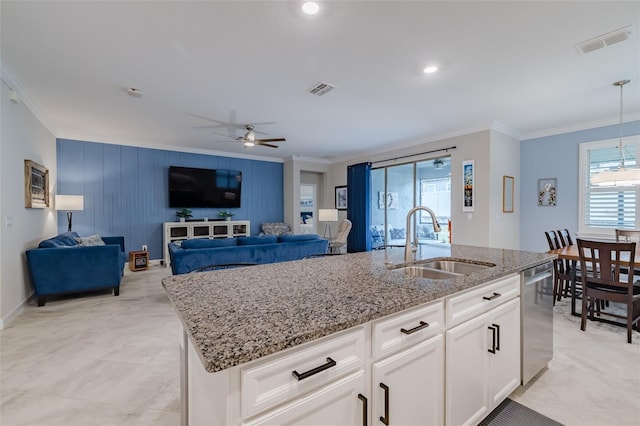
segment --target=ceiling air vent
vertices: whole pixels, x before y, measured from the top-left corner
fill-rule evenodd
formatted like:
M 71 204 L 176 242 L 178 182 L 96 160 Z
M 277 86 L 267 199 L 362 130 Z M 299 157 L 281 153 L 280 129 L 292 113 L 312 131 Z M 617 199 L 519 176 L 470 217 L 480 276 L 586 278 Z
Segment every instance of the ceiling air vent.
M 310 92 L 309 93 L 319 96 L 321 96 L 335 88 L 336 87 L 328 83 L 323 82 L 319 82 L 306 91 Z
M 631 26 L 627 26 L 620 29 L 612 31 L 589 40 L 577 44 L 576 47 L 578 51 L 584 54 L 627 40 L 630 36 L 631 32 Z

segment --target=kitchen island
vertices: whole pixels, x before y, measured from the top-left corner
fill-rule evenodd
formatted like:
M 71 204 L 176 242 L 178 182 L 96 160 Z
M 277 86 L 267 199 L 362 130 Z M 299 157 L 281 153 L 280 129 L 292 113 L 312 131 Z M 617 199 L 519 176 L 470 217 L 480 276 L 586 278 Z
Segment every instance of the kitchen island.
M 432 343 L 438 353 L 432 371 L 443 383 L 434 388 L 436 403 L 444 408 L 444 333 L 465 325 L 471 314 L 483 318 L 494 308 L 519 295 L 519 272 L 552 261 L 554 257 L 547 254 L 456 245 L 435 251 L 428 247 L 419 249 L 418 260 L 447 257 L 494 266 L 467 275 L 445 280 L 432 280 L 409 275 L 402 269 L 404 250 L 400 248 L 263 265 L 164 278 L 163 284 L 183 325 L 182 354 L 183 423 L 192 424 L 283 423 L 291 413 L 293 423 L 313 423 L 311 418 L 297 415 L 296 407 L 342 401 L 349 398 L 332 399 L 332 395 L 355 394 L 355 401 L 362 401 L 362 405 L 337 406 L 330 404 L 332 412 L 339 412 L 353 424 L 355 418 L 378 419 L 376 397 L 369 407 L 372 383 L 371 371 L 376 371 L 376 364 L 415 349 L 426 350 L 426 343 Z M 403 320 L 403 315 L 426 330 L 412 328 L 376 346 L 375 332 L 379 329 L 382 337 L 385 321 Z M 490 299 L 475 311 L 463 298 L 458 305 L 454 296 L 484 291 L 486 285 Z M 293 376 L 318 363 L 319 358 L 323 369 L 301 379 Z M 295 367 L 284 373 L 268 373 L 281 364 L 288 369 L 289 359 Z M 337 353 L 345 353 L 336 361 L 328 355 L 333 344 Z M 382 399 L 393 400 L 397 394 L 383 389 Z M 447 424 L 456 424 L 452 416 L 447 416 Z M 421 315 L 431 317 L 430 321 L 420 321 Z M 446 353 L 447 364 L 455 365 Z M 483 414 L 471 413 L 475 420 Z M 491 361 L 481 360 L 488 368 Z M 485 411 L 494 405 L 488 401 Z M 519 308 L 515 314 L 519 325 Z M 496 336 L 494 326 L 489 333 Z M 442 412 L 434 418 L 443 418 Z

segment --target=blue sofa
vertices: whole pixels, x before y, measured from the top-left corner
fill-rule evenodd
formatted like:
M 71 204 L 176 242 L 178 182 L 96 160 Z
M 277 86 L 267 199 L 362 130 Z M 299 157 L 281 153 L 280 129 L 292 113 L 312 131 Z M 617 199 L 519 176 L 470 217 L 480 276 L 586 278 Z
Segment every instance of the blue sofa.
M 184 274 L 209 265 L 235 263 L 273 263 L 301 259 L 310 255 L 326 253 L 328 245 L 328 240 L 319 238 L 316 234 L 244 237 L 222 239 L 193 239 L 183 241 L 179 244 L 173 243 L 168 244 L 169 253 L 172 271 L 173 275 Z
M 41 242 L 38 248 L 30 249 L 26 251 L 28 266 L 37 299 L 38 306 L 44 306 L 47 296 L 61 294 L 112 288 L 115 296 L 119 296 L 119 288 L 126 258 L 124 244 L 124 237 L 100 237 L 105 245 L 83 245 L 82 239 L 74 232 L 66 232 Z M 84 244 L 90 244 L 89 239 L 85 239 Z M 93 244 L 100 238 L 92 238 Z

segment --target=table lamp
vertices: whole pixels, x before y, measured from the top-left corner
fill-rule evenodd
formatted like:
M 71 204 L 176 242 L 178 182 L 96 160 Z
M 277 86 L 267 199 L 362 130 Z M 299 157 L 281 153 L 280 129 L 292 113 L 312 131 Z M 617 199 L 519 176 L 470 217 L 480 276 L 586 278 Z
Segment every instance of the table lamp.
M 72 211 L 82 211 L 84 208 L 84 199 L 83 195 L 55 195 L 55 209 L 59 211 L 67 211 L 68 228 L 68 232 L 72 232 Z
M 325 226 L 324 237 L 327 238 L 327 230 L 329 235 L 328 238 L 331 238 L 332 236 L 331 230 L 329 222 L 336 222 L 338 219 L 338 209 L 319 209 L 318 214 L 318 222 L 325 222 Z

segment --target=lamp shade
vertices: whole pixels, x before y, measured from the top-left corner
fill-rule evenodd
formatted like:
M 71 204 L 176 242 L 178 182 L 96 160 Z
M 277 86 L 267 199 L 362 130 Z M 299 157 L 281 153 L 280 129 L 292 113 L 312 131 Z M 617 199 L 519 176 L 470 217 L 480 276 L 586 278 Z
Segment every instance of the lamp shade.
M 84 209 L 84 197 L 81 195 L 55 195 L 55 210 L 72 211 L 79 211 Z
M 336 209 L 319 209 L 318 214 L 318 220 L 324 222 L 334 222 L 338 220 L 338 210 Z

